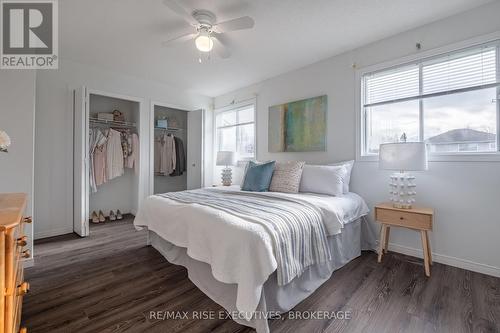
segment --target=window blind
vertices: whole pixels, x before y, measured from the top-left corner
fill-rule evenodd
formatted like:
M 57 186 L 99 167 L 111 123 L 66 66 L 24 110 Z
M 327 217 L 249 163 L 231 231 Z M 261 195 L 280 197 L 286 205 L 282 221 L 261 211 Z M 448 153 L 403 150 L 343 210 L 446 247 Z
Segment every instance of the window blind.
M 419 67 L 416 65 L 412 65 L 376 73 L 365 76 L 365 100 L 367 104 L 377 103 L 387 101 L 411 97 L 419 95 Z
M 496 48 L 490 46 L 463 52 L 452 54 L 428 63 L 423 63 L 423 77 L 423 94 L 434 93 L 481 86 L 492 84 L 497 82 L 496 73 Z
M 495 43 L 454 52 L 422 61 L 414 64 L 405 65 L 387 70 L 367 74 L 363 76 L 364 88 L 364 99 L 363 106 L 368 107 L 417 99 L 436 96 L 469 90 L 485 88 L 500 85 L 500 79 L 497 73 L 497 62 L 499 43 Z

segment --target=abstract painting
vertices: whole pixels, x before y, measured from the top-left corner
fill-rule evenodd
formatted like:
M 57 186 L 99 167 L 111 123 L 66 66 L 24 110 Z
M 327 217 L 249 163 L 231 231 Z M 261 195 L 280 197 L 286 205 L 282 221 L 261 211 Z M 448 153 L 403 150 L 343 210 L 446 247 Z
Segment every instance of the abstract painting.
M 269 107 L 268 142 L 268 148 L 269 152 L 297 152 L 320 151 L 326 151 L 327 103 L 327 95 L 282 104 Z

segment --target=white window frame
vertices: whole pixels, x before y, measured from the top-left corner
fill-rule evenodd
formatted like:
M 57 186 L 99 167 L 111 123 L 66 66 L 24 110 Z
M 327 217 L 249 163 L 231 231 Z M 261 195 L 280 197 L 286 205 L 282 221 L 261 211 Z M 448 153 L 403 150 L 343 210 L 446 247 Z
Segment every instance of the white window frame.
M 229 112 L 244 108 L 251 106 L 253 107 L 254 119 L 253 123 L 254 125 L 254 156 L 250 158 L 239 158 L 237 162 L 245 162 L 251 160 L 255 160 L 257 157 L 257 104 L 256 97 L 245 101 L 235 103 L 230 105 L 214 109 L 213 126 L 213 134 L 214 160 L 215 162 L 218 149 L 217 142 L 217 126 L 216 122 L 217 120 L 217 116 L 222 113 Z M 244 124 L 249 124 L 253 122 L 249 122 Z
M 355 80 L 356 84 L 355 97 L 356 123 L 356 161 L 378 161 L 378 154 L 365 154 L 365 127 L 364 110 L 363 106 L 364 96 L 363 77 L 367 74 L 379 71 L 386 70 L 416 62 L 422 62 L 429 59 L 442 56 L 446 54 L 477 46 L 478 47 L 484 44 L 495 42 L 500 40 L 500 31 L 487 35 L 471 39 L 423 52 L 398 59 L 362 68 L 355 71 Z M 495 152 L 467 153 L 429 153 L 429 161 L 444 162 L 450 161 L 465 162 L 478 162 L 483 161 L 500 162 L 500 150 Z M 500 149 L 500 102 L 497 101 L 497 149 Z M 497 47 L 497 73 L 500 73 L 500 52 Z M 420 118 L 420 132 L 423 132 L 423 117 Z M 500 87 L 497 86 L 497 98 L 500 98 Z

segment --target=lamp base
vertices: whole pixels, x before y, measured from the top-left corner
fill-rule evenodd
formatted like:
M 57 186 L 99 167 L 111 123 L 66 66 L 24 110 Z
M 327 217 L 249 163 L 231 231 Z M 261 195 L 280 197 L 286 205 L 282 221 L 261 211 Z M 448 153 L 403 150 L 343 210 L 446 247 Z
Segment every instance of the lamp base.
M 232 169 L 230 168 L 224 168 L 222 171 L 221 175 L 222 185 L 225 186 L 230 186 L 232 183 Z
M 411 204 L 407 204 L 393 203 L 393 207 L 395 208 L 402 209 L 412 209 L 412 205 Z
M 414 182 L 416 176 L 403 172 L 395 173 L 390 176 L 390 200 L 393 204 L 393 207 L 401 209 L 411 209 L 412 205 L 415 201 L 416 190 L 416 185 Z

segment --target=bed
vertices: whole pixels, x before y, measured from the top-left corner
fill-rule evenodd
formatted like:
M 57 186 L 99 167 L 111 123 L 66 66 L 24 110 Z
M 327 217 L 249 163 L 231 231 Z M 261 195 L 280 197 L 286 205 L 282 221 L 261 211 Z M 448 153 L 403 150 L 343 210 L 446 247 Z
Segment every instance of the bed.
M 245 192 L 235 186 L 202 189 L 150 196 L 143 203 L 134 222 L 137 229 L 148 228 L 149 241 L 169 262 L 186 267 L 191 281 L 208 296 L 227 310 L 236 322 L 256 329 L 258 333 L 269 332 L 268 319 L 269 315 L 288 311 L 311 294 L 330 277 L 333 272 L 361 254 L 361 250 L 371 250 L 375 248 L 375 232 L 365 218 L 369 210 L 362 198 L 354 193 L 336 196 L 309 193 Z M 290 218 L 294 213 L 298 216 L 286 223 L 293 225 L 303 223 L 292 231 L 288 240 L 276 240 L 286 232 L 280 224 L 277 232 L 269 227 L 268 221 Z M 294 243 L 299 239 L 312 237 L 311 233 L 315 235 L 324 235 L 323 242 L 298 243 L 300 258 L 293 257 L 293 249 L 276 247 L 278 243 Z M 321 230 L 307 231 L 304 236 L 298 230 L 314 224 L 305 217 L 319 215 Z M 311 253 L 322 259 L 313 261 L 302 258 L 302 252 Z M 326 245 L 329 251 L 327 259 L 318 248 Z M 294 260 L 282 259 L 290 255 Z

